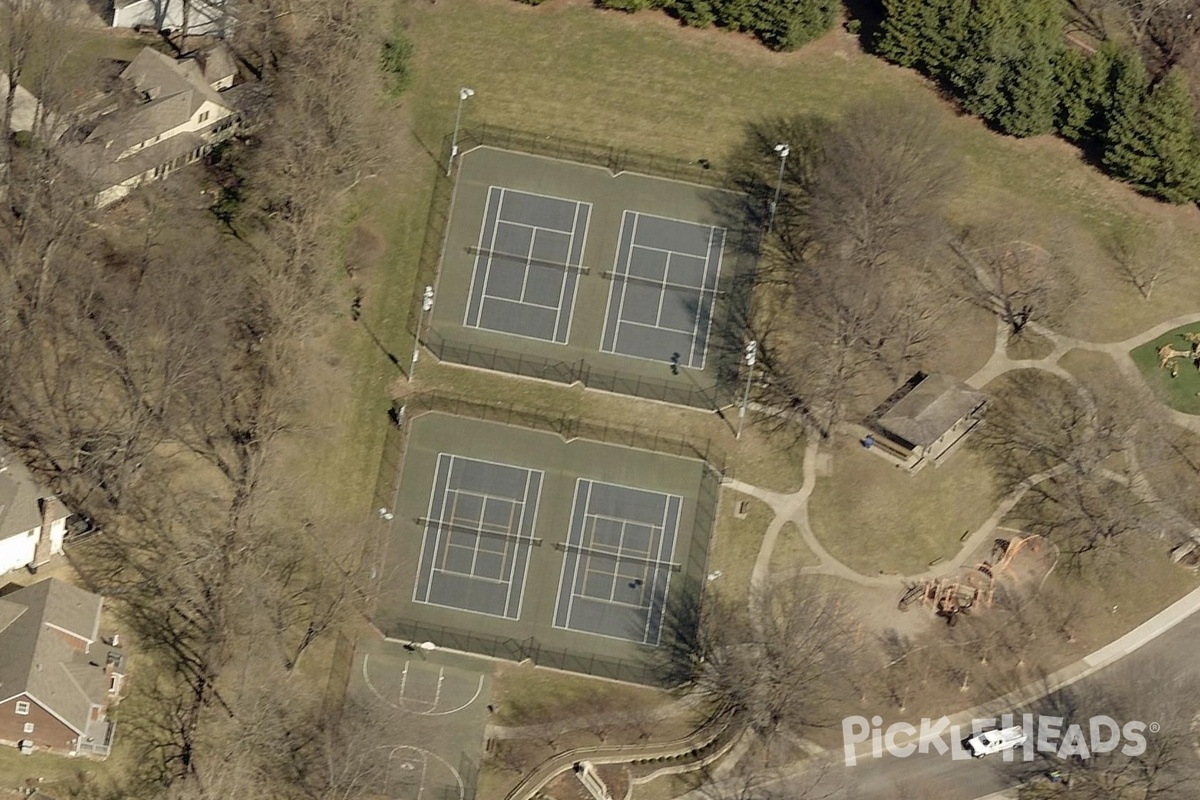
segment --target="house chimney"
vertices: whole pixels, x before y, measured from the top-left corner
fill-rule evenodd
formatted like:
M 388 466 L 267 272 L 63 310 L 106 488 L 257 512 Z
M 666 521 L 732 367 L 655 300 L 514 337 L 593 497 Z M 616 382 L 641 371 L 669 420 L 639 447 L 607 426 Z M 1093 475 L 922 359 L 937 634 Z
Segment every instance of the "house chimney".
M 36 545 L 33 559 L 29 566 L 31 572 L 36 572 L 37 568 L 49 562 L 52 554 L 52 544 L 51 529 L 62 508 L 58 500 L 53 496 L 48 496 L 38 500 L 41 513 L 41 525 Z

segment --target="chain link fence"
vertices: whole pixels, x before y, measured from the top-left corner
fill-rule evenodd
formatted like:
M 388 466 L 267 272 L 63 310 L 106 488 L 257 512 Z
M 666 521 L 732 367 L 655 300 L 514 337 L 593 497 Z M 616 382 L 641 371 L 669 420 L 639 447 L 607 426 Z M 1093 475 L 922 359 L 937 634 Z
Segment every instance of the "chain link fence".
M 517 662 L 529 660 L 537 665 L 621 681 L 656 686 L 661 678 L 654 665 L 638 660 L 621 659 L 588 652 L 575 652 L 542 646 L 535 637 L 521 640 L 487 635 L 477 632 L 412 620 L 399 620 L 390 623 L 384 633 L 390 639 L 408 642 L 432 642 L 439 647 Z
M 562 361 L 547 359 L 525 353 L 452 341 L 431 329 L 424 339 L 425 346 L 441 361 L 479 368 L 568 385 L 579 383 L 587 388 L 707 410 L 715 410 L 736 402 L 730 389 L 718 384 L 704 386 L 694 383 L 690 385 L 649 377 L 606 371 L 595 368 L 584 359 L 573 361 Z
M 393 419 L 405 417 L 411 418 L 421 413 L 433 411 L 556 433 L 566 440 L 584 439 L 682 457 L 702 460 L 718 475 L 724 475 L 728 465 L 727 453 L 710 439 L 691 438 L 666 435 L 655 429 L 629 425 L 601 419 L 584 418 L 563 413 L 522 407 L 512 402 L 495 402 L 442 391 L 426 391 L 412 394 L 401 400 L 396 400 L 391 414 Z
M 474 147 L 487 146 L 604 167 L 614 174 L 629 172 L 687 182 L 718 188 L 727 188 L 728 179 L 724 171 L 715 169 L 709 160 L 703 157 L 689 160 L 596 143 L 557 134 L 541 134 L 494 125 L 484 124 L 479 126 L 461 129 L 458 141 L 460 150 L 464 152 Z

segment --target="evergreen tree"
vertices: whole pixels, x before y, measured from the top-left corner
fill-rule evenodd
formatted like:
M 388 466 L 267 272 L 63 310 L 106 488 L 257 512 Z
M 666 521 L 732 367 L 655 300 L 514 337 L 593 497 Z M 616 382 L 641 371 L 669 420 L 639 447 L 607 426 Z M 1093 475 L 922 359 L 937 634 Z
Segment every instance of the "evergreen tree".
M 752 28 L 757 37 L 770 48 L 777 51 L 791 51 L 831 30 L 836 20 L 840 4 L 839 0 L 756 0 Z
M 1060 90 L 1053 67 L 1064 50 L 1061 36 L 1062 18 L 1055 0 L 983 0 L 975 5 L 967 23 L 959 53 L 947 75 L 947 80 L 966 109 L 981 116 L 1002 131 L 1019 136 L 1038 135 L 1052 130 Z
M 926 20 L 928 8 L 939 4 L 933 0 L 927 3 L 916 0 L 883 0 L 884 18 L 874 42 L 874 49 L 882 57 L 901 66 L 925 69 L 928 63 L 929 47 L 929 31 Z
M 1119 57 L 1116 47 L 1108 43 L 1089 56 L 1070 48 L 1062 54 L 1055 65 L 1056 79 L 1061 89 L 1055 121 L 1055 127 L 1063 137 L 1075 143 L 1088 144 L 1098 141 L 1103 134 L 1114 60 Z
M 1120 179 L 1139 185 L 1148 180 L 1153 173 L 1151 150 L 1147 132 L 1142 129 L 1143 107 L 1147 100 L 1149 79 L 1143 64 L 1136 54 L 1127 50 L 1121 52 L 1113 63 L 1110 78 L 1110 89 L 1104 111 L 1103 134 L 1104 145 L 1102 163 L 1112 174 Z
M 1120 105 L 1114 109 L 1114 122 L 1109 131 L 1109 146 L 1104 155 L 1104 162 L 1115 174 L 1144 192 L 1174 203 L 1200 202 L 1200 135 L 1195 122 L 1195 111 L 1184 75 L 1177 69 L 1167 74 L 1148 95 L 1144 94 L 1141 103 L 1130 103 L 1132 114 Z

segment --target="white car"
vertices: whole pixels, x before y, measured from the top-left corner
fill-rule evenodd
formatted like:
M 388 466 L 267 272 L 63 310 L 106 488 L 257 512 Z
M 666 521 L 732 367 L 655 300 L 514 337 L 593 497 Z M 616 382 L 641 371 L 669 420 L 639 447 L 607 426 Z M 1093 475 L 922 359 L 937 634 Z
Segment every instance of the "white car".
M 974 758 L 981 758 L 987 755 L 1012 749 L 1024 745 L 1029 738 L 1020 726 L 1001 729 L 993 729 L 981 732 L 966 740 L 966 746 Z

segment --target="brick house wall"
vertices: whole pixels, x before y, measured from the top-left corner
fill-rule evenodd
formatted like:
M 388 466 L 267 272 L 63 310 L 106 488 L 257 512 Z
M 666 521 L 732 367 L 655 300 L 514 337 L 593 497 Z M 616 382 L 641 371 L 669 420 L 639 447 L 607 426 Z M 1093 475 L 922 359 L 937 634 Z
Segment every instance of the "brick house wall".
M 0 741 L 15 743 L 23 739 L 31 739 L 39 749 L 51 748 L 59 750 L 71 751 L 75 749 L 76 734 L 70 728 L 26 696 L 23 695 L 0 704 Z M 17 702 L 29 702 L 29 713 L 24 715 L 16 713 Z M 35 727 L 32 733 L 23 732 L 25 725 L 31 723 Z

